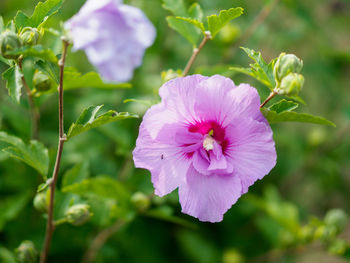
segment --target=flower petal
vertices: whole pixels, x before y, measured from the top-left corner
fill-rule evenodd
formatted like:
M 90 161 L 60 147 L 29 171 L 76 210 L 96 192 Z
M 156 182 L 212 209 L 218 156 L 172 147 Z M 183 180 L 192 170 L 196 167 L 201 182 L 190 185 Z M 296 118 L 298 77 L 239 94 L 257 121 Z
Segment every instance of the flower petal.
M 156 35 L 156 31 L 153 25 L 141 10 L 132 6 L 126 5 L 120 5 L 118 9 L 123 14 L 127 24 L 129 27 L 134 29 L 132 32 L 134 36 L 135 40 L 136 40 L 145 47 L 147 48 L 147 47 L 151 46 L 155 39 Z
M 208 176 L 198 173 L 198 171 L 191 166 L 188 170 L 186 177 L 186 184 L 179 186 L 179 197 L 182 208 L 182 212 L 195 217 L 202 221 L 217 222 L 222 221 L 223 215 L 238 199 L 241 195 L 241 185 L 240 180 L 237 176 L 227 175 L 212 175 Z
M 242 189 L 243 193 L 248 192 L 248 187 L 252 185 L 256 180 L 261 179 L 275 166 L 277 157 L 271 128 L 267 125 L 265 123 L 250 119 L 236 119 L 233 125 L 227 126 L 226 133 L 231 139 L 226 151 L 226 155 L 230 162 L 241 179 L 242 183 Z
M 190 164 L 189 160 L 183 155 L 181 151 L 172 145 L 160 141 L 152 138 L 145 127 L 145 123 L 141 123 L 139 135 L 136 143 L 136 147 L 133 152 L 133 157 L 136 168 L 144 168 L 151 171 L 152 179 L 155 189 L 155 193 L 160 196 L 166 195 L 177 188 L 181 184 L 184 182 L 186 173 Z M 163 129 L 159 134 L 160 137 L 165 136 L 161 133 L 166 133 L 167 131 Z
M 196 97 L 195 112 L 201 119 L 210 120 L 215 120 L 224 127 L 230 124 L 234 118 L 243 117 L 247 117 L 255 119 L 261 119 L 262 115 L 259 109 L 260 102 L 260 98 L 256 89 L 246 84 L 242 84 L 236 87 L 231 79 L 219 75 L 215 75 L 201 82 L 197 90 Z
M 198 86 L 200 82 L 209 78 L 199 75 L 193 75 L 185 77 L 179 77 L 174 79 L 167 82 L 160 88 L 159 93 L 166 108 L 176 113 L 177 115 L 182 116 L 182 120 L 190 123 L 194 123 L 197 119 L 194 109 L 195 100 L 197 91 L 196 86 Z

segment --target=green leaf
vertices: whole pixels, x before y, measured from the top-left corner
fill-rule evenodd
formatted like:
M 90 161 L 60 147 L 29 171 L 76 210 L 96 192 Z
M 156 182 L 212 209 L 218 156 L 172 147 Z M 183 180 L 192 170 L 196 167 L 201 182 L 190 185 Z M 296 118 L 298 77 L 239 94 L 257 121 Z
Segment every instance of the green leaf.
M 5 30 L 5 26 L 2 16 L 0 16 L 0 33 Z
M 286 111 L 279 113 L 276 112 L 266 108 L 262 108 L 261 110 L 264 116 L 265 116 L 269 123 L 288 122 L 300 122 L 318 124 L 325 125 L 329 125 L 335 127 L 336 125 L 332 122 L 322 117 L 316 116 L 310 114 L 302 113 L 298 113 L 290 111 Z
M 89 167 L 88 162 L 83 162 L 76 165 L 71 169 L 66 172 L 63 177 L 62 183 L 62 187 L 65 187 L 72 184 L 81 182 L 83 180 L 88 178 L 89 176 Z
M 272 91 L 275 87 L 276 84 L 275 81 L 273 73 L 273 69 L 276 59 L 272 60 L 269 64 L 266 63 L 262 57 L 261 53 L 259 52 L 254 51 L 254 50 L 242 47 L 242 48 L 247 55 L 256 62 L 255 64 L 251 64 L 251 71 L 253 75 L 252 76 L 254 77 L 265 85 Z
M 6 25 L 6 29 L 7 29 L 13 32 L 16 32 L 16 28 L 15 24 L 13 20 L 10 20 Z
M 51 49 L 47 49 L 40 45 L 35 45 L 37 46 L 28 46 L 8 52 L 9 55 L 22 55 L 25 57 L 34 57 L 41 58 L 41 59 L 49 61 L 53 63 L 57 63 L 58 61 L 57 57 Z
M 22 79 L 23 75 L 18 65 L 14 65 L 7 70 L 2 74 L 2 76 L 6 81 L 7 79 L 6 88 L 8 89 L 8 93 L 11 98 L 18 103 L 20 102 L 21 92 L 23 85 Z
M 16 15 L 15 19 L 15 23 L 18 29 L 29 26 L 30 27 L 42 27 L 51 16 L 58 12 L 63 2 L 63 0 L 46 0 L 48 1 L 38 3 L 31 17 L 29 17 L 21 11 L 19 11 Z
M 125 188 L 123 184 L 112 178 L 107 176 L 100 176 L 88 179 L 87 179 L 75 184 L 68 185 L 62 188 L 62 192 L 68 192 L 87 197 L 94 195 L 104 198 L 108 198 L 116 200 L 122 202 L 127 202 L 130 198 L 130 193 Z
M 97 116 L 97 112 L 101 109 L 103 105 L 98 106 L 91 106 L 85 109 L 80 116 L 77 121 L 70 126 L 67 136 L 67 140 L 81 133 L 89 130 L 96 127 L 112 122 L 125 119 L 132 118 L 138 118 L 138 116 L 136 115 L 124 112 L 119 113 L 115 111 L 111 110 L 101 115 Z
M 40 184 L 37 188 L 37 193 L 41 192 L 48 188 L 51 184 L 52 182 L 52 178 L 48 178 L 45 182 L 45 183 Z
M 277 112 L 275 113 L 280 113 L 286 111 L 292 111 L 298 107 L 298 103 L 296 103 L 292 101 L 288 101 L 284 99 L 283 99 L 278 102 L 270 106 L 268 109 Z
M 170 16 L 166 18 L 169 26 L 170 27 L 179 33 L 189 41 L 194 46 L 196 46 L 198 41 L 201 34 L 200 30 L 197 28 L 192 24 L 191 24 L 187 21 L 185 21 L 183 17 L 179 18 L 180 17 L 174 17 Z
M 136 103 L 144 105 L 148 107 L 150 107 L 156 103 L 152 103 L 154 102 L 148 100 L 132 99 L 127 99 L 122 102 L 124 103 L 134 102 Z
M 227 10 L 224 10 L 220 11 L 219 16 L 215 15 L 207 16 L 209 32 L 210 31 L 213 38 L 214 38 L 219 31 L 230 21 L 238 17 L 243 14 L 243 8 L 239 7 L 235 8 L 231 8 Z
M 0 132 L 0 140 L 7 143 L 13 146 L 8 147 L 2 150 L 9 154 L 12 157 L 20 160 L 24 162 L 38 171 L 41 175 L 46 176 L 48 172 L 49 164 L 49 160 L 48 151 L 43 144 L 37 141 L 30 141 L 29 144 L 25 144 L 21 139 L 15 136 L 9 135 L 4 132 Z
M 189 17 L 194 19 L 202 23 L 203 21 L 203 12 L 199 4 L 197 3 L 193 3 L 188 10 L 188 13 Z
M 104 83 L 102 79 L 100 77 L 98 73 L 94 72 L 90 72 L 83 75 L 75 70 L 74 68 L 67 68 L 64 73 L 64 89 L 66 90 L 85 87 L 100 88 L 108 89 L 129 88 L 131 87 L 131 84 L 127 83 L 118 83 L 120 84 L 112 83 Z
M 58 64 L 46 61 L 45 61 L 40 60 L 36 62 L 35 67 L 38 70 L 44 73 L 49 76 L 58 84 L 59 82 L 59 69 Z
M 199 29 L 200 29 L 203 34 L 205 33 L 205 28 L 203 23 L 195 19 L 191 18 L 179 17 L 175 17 L 178 19 L 182 20 L 191 24 L 195 26 Z
M 29 200 L 30 196 L 29 192 L 13 196 L 3 199 L 0 203 L 0 231 L 2 230 L 7 222 L 13 220 L 22 210 L 26 204 Z
M 163 4 L 162 7 L 167 10 L 174 14 L 172 15 L 179 16 L 187 16 L 188 14 L 185 6 L 183 0 L 163 0 Z
M 16 263 L 19 261 L 17 261 L 13 252 L 9 250 L 4 247 L 0 247 L 0 262 L 5 263 Z
M 13 64 L 9 61 L 11 60 L 6 59 L 0 55 L 0 62 L 2 62 L 10 66 Z

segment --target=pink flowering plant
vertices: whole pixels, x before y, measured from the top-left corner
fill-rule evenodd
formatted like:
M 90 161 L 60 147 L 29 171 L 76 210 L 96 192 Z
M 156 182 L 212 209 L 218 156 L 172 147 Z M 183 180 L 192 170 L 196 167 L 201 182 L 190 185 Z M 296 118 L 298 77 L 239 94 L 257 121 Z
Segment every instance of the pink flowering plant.
M 218 74 L 206 74 L 193 67 L 202 50 L 245 11 L 240 7 L 233 7 L 208 16 L 204 19 L 203 10 L 197 2 L 187 7 L 183 1 L 162 0 L 164 9 L 172 15 L 165 18 L 170 28 L 180 34 L 178 41 L 188 41 L 194 50 L 183 70 L 164 69 L 160 74 L 147 64 L 142 65 L 145 54 L 156 40 L 156 28 L 143 11 L 135 5 L 124 4 L 122 0 L 87 0 L 76 14 L 62 23 L 60 27 L 51 27 L 49 22 L 62 9 L 63 0 L 48 0 L 38 3 L 30 17 L 20 10 L 14 18 L 5 23 L 0 16 L 0 62 L 5 69 L 2 76 L 11 100 L 30 114 L 30 139 L 5 131 L 4 126 L 0 133 L 1 149 L 8 158 L 14 158 L 33 168 L 42 178 L 32 197 L 34 207 L 44 215 L 40 222 L 45 224 L 45 235 L 39 237 L 41 252 L 37 252 L 33 241 L 26 241 L 19 245 L 16 256 L 20 262 L 50 262 L 50 248 L 60 225 L 79 226 L 89 222 L 98 222 L 99 233 L 89 241 L 81 262 L 95 262 L 101 248 L 114 233 L 139 217 L 146 216 L 184 225 L 197 225 L 199 221 L 215 223 L 225 220 L 225 213 L 245 195 L 253 184 L 265 184 L 264 180 L 260 182 L 275 166 L 277 161 L 288 157 L 276 153 L 277 138 L 270 125 L 282 122 L 298 122 L 334 126 L 332 122 L 322 117 L 296 111 L 298 106 L 305 103 L 299 94 L 304 85 L 303 61 L 295 55 L 283 53 L 268 63 L 263 58 L 261 53 L 247 48 L 241 50 L 254 62 L 248 67 L 225 65 L 223 71 Z M 125 160 L 116 161 L 121 167 L 118 179 L 107 175 L 89 175 L 87 162 L 77 162 L 77 156 L 72 153 L 71 139 L 95 128 L 122 144 L 124 133 L 119 133 L 115 122 L 130 119 L 129 122 L 137 122 L 138 117 L 140 121 L 136 142 L 130 140 Z M 110 89 L 120 90 L 118 96 L 124 95 L 138 114 L 111 109 L 103 111 L 102 106 L 86 105 L 74 122 L 66 130 L 64 110 L 71 106 L 64 103 L 64 91 L 71 92 L 84 87 L 103 89 L 114 99 L 115 95 Z M 40 138 L 45 138 L 40 131 L 44 124 L 40 120 L 40 116 L 49 105 L 52 96 L 58 100 L 58 116 L 50 116 L 57 119 L 57 151 Z M 148 100 L 143 100 L 141 94 L 129 99 L 126 89 L 132 87 L 134 75 L 145 70 L 157 78 L 139 79 L 142 88 L 150 85 L 160 94 Z M 292 227 L 295 240 L 309 243 L 323 238 L 314 236 L 310 239 L 303 231 L 308 227 L 312 233 L 327 225 L 326 221 L 317 224 L 313 221 L 305 226 L 289 224 L 285 228 Z M 141 188 L 130 187 L 124 180 L 125 173 L 133 166 L 139 169 L 131 177 L 138 181 L 139 175 L 151 181 L 155 193 L 148 193 Z M 180 207 L 175 205 L 178 216 L 165 213 L 162 204 L 167 201 L 167 195 L 177 198 L 177 194 L 169 194 L 177 189 Z M 84 56 L 91 71 L 80 73 L 71 59 L 78 50 Z M 252 202 L 278 221 L 280 215 L 251 197 Z M 249 83 L 239 83 L 239 73 L 250 76 Z M 104 167 L 110 165 L 110 160 L 98 158 L 95 152 L 96 160 Z M 94 139 L 81 146 L 84 152 L 95 143 Z M 285 207 L 282 201 L 275 204 L 281 212 Z M 55 44 L 50 46 L 45 38 L 49 35 Z M 95 216 L 103 208 L 107 211 L 99 218 Z M 336 239 L 335 235 L 325 243 L 330 244 Z M 138 110 L 143 105 L 148 105 L 144 112 Z M 179 211 L 198 219 L 192 220 Z M 99 97 L 94 95 L 94 100 L 99 101 Z

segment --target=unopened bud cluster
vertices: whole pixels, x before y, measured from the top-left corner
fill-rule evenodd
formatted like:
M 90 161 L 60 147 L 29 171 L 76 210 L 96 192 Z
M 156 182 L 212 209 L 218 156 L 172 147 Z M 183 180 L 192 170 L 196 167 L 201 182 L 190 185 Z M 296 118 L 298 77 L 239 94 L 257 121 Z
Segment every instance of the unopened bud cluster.
M 51 89 L 53 85 L 52 81 L 48 76 L 43 73 L 39 71 L 36 71 L 34 74 L 33 79 L 33 83 L 36 90 L 42 92 L 42 91 L 46 91 Z
M 38 44 L 40 38 L 40 34 L 36 28 L 28 27 L 24 27 L 18 34 L 8 29 L 2 32 L 0 36 L 0 48 L 1 54 L 4 58 L 11 59 L 17 59 L 21 55 L 15 54 L 11 54 L 11 52 L 16 50 L 24 46 L 30 46 Z
M 32 241 L 26 240 L 25 242 L 24 240 L 16 250 L 17 261 L 20 263 L 37 263 L 38 261 L 39 254 L 35 247 L 35 246 Z
M 131 198 L 131 202 L 134 207 L 140 212 L 144 212 L 145 211 L 150 207 L 151 203 L 150 199 L 148 196 L 141 192 L 135 192 Z
M 78 226 L 83 224 L 89 220 L 91 216 L 90 210 L 90 206 L 86 204 L 79 204 L 71 206 L 65 213 L 65 217 L 67 220 L 67 222 L 73 225 Z
M 35 28 L 30 27 L 27 27 L 23 28 L 19 35 L 20 39 L 21 39 L 23 44 L 26 45 L 35 45 L 38 43 L 40 35 L 39 34 L 38 30 Z
M 304 77 L 300 73 L 302 69 L 303 65 L 302 60 L 297 57 L 293 54 L 289 54 L 281 53 L 275 64 L 273 72 L 277 85 L 275 89 L 275 92 L 281 95 L 285 95 L 289 96 L 298 95 L 302 88 L 304 84 Z
M 13 31 L 5 30 L 0 36 L 0 45 L 1 53 L 4 58 L 11 59 L 16 59 L 20 56 L 18 55 L 13 55 L 9 53 L 21 47 L 22 45 L 20 38 L 18 37 L 16 33 L 12 32 Z

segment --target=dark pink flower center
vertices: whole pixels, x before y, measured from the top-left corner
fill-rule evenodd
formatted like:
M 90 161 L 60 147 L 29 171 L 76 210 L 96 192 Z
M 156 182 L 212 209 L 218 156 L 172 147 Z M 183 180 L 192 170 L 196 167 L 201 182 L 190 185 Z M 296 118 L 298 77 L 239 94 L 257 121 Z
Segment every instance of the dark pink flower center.
M 225 154 L 225 151 L 227 147 L 228 143 L 227 139 L 225 139 L 225 129 L 219 124 L 215 121 L 208 121 L 204 122 L 197 122 L 189 126 L 188 131 L 194 133 L 200 133 L 204 136 L 210 136 L 220 145 L 222 149 L 222 153 Z

